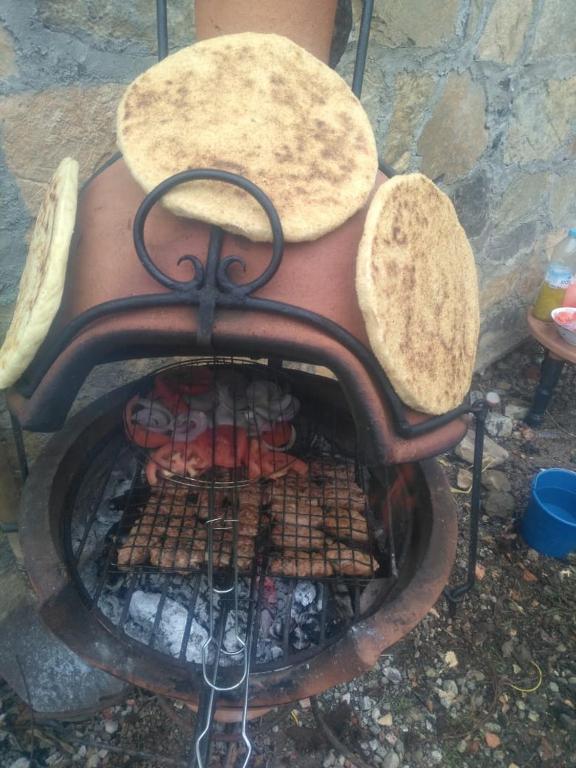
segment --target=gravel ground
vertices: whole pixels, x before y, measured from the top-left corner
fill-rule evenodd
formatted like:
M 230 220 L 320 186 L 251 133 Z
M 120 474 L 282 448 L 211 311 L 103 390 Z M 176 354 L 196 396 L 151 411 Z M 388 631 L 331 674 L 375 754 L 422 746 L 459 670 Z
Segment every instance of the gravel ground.
M 504 418 L 490 418 L 495 441 L 509 453 L 501 467 L 493 463 L 485 469 L 477 586 L 451 619 L 445 601 L 441 599 L 415 630 L 381 657 L 375 669 L 352 683 L 326 692 L 318 699 L 325 716 L 346 747 L 358 756 L 355 764 L 329 746 L 317 726 L 308 700 L 271 713 L 249 725 L 256 749 L 251 765 L 272 768 L 295 766 L 302 768 L 361 765 L 388 768 L 426 768 L 430 766 L 530 768 L 576 766 L 576 629 L 575 612 L 576 556 L 563 561 L 547 558 L 526 547 L 516 534 L 516 519 L 524 510 L 532 477 L 540 467 L 561 466 L 576 469 L 575 369 L 566 370 L 542 429 L 532 431 L 520 421 L 538 377 L 539 349 L 530 342 L 476 378 L 474 391 L 499 392 Z M 15 768 L 34 766 L 129 766 L 149 768 L 165 765 L 185 765 L 191 749 L 192 715 L 139 690 L 123 704 L 81 723 L 38 723 L 6 685 L 0 688 L 0 765 Z M 470 478 L 466 461 L 452 455 L 442 457 L 461 515 L 459 551 L 453 580 L 460 580 L 465 572 Z M 243 761 L 224 749 L 214 757 L 212 765 L 233 768 Z M 169 762 L 118 753 L 115 749 L 162 754 Z

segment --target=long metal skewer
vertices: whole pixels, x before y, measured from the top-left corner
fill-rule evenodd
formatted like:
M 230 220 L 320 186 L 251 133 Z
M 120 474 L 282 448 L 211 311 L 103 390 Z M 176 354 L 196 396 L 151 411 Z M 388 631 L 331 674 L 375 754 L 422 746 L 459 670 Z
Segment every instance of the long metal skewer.
M 224 516 L 221 511 L 216 509 L 216 497 L 214 483 L 209 490 L 209 518 L 206 523 L 207 527 L 207 574 L 209 594 L 209 635 L 202 647 L 202 663 L 203 677 L 209 692 L 204 724 L 196 740 L 195 749 L 195 757 L 198 768 L 206 768 L 208 755 L 207 742 L 213 723 L 217 695 L 238 690 L 244 685 L 242 715 L 240 727 L 241 735 L 246 751 L 244 762 L 242 768 L 246 768 L 252 753 L 252 745 L 248 737 L 246 729 L 248 702 L 253 611 L 249 609 L 243 638 L 239 623 L 238 542 L 238 515 Z M 214 582 L 214 533 L 229 530 L 232 534 L 232 574 L 230 583 L 225 586 L 217 586 Z M 223 660 L 227 658 L 242 656 L 238 680 L 223 686 L 219 681 L 219 674 Z M 223 596 L 230 604 L 227 609 L 223 604 L 219 616 L 220 624 L 219 639 L 215 639 L 216 629 L 215 605 Z M 230 650 L 225 647 L 225 638 L 233 636 L 233 644 Z M 229 617 L 232 619 L 231 633 L 226 631 Z M 234 402 L 234 422 L 236 422 L 236 403 Z M 250 599 L 253 595 L 253 578 L 250 593 Z M 211 659 L 213 668 L 209 671 Z

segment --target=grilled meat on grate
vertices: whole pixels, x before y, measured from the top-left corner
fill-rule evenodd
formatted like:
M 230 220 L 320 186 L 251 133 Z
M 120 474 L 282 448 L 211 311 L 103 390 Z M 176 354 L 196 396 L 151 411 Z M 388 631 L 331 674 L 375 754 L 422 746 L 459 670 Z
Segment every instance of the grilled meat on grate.
M 359 548 L 369 543 L 369 532 L 364 512 L 367 501 L 364 492 L 352 479 L 352 468 L 329 459 L 318 459 L 310 464 L 315 474 L 311 478 L 289 475 L 275 481 L 225 489 L 190 488 L 167 483 L 152 488 L 148 503 L 117 553 L 117 563 L 120 568 L 149 564 L 163 570 L 174 570 L 183 574 L 202 568 L 208 560 L 208 525 L 212 526 L 213 565 L 218 568 L 232 566 L 235 547 L 238 568 L 244 572 L 251 568 L 256 552 L 256 541 L 272 544 L 269 574 L 289 577 L 370 576 L 378 565 L 371 555 Z M 210 513 L 210 493 L 214 499 L 214 511 Z M 236 523 L 238 532 L 236 540 L 232 532 Z

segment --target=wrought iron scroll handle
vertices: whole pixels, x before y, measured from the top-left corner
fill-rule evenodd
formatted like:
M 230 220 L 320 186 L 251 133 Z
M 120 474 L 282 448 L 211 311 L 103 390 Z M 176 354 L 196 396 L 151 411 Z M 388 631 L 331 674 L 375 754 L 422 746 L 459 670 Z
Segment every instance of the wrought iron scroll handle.
M 157 282 L 172 290 L 191 294 L 195 296 L 204 291 L 215 293 L 214 300 L 217 305 L 217 293 L 232 294 L 237 297 L 246 296 L 266 284 L 275 274 L 281 263 L 284 247 L 284 238 L 280 218 L 270 198 L 256 185 L 242 176 L 218 169 L 192 169 L 175 174 L 162 182 L 147 195 L 139 207 L 134 220 L 133 231 L 134 245 L 139 258 L 144 267 Z M 145 245 L 144 234 L 146 220 L 152 208 L 159 200 L 176 187 L 193 181 L 215 181 L 230 184 L 240 188 L 253 197 L 263 209 L 269 222 L 272 235 L 272 256 L 268 265 L 261 275 L 247 283 L 236 283 L 229 276 L 229 268 L 236 263 L 245 266 L 244 260 L 236 256 L 229 256 L 220 260 L 220 251 L 223 238 L 223 231 L 214 225 L 212 229 L 206 269 L 198 257 L 193 255 L 183 256 L 180 261 L 190 261 L 194 267 L 194 278 L 186 281 L 177 280 L 162 272 L 152 259 Z

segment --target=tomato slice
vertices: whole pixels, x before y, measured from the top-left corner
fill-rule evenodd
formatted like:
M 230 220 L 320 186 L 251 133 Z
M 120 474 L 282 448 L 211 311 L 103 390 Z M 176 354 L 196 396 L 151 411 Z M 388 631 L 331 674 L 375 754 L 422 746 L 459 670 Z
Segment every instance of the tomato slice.
M 132 442 L 133 442 L 140 447 L 147 449 L 155 449 L 165 445 L 170 442 L 171 438 L 169 434 L 165 433 L 151 431 L 142 426 L 127 423 L 126 426 L 128 434 Z
M 288 422 L 276 422 L 271 424 L 269 429 L 261 433 L 261 438 L 268 446 L 281 447 L 287 445 L 292 436 L 292 425 Z
M 157 375 L 154 380 L 153 393 L 165 403 L 171 410 L 178 407 L 186 395 L 199 395 L 207 393 L 212 389 L 214 382 L 213 372 L 209 368 L 203 367 L 194 369 L 176 370 L 169 370 Z

